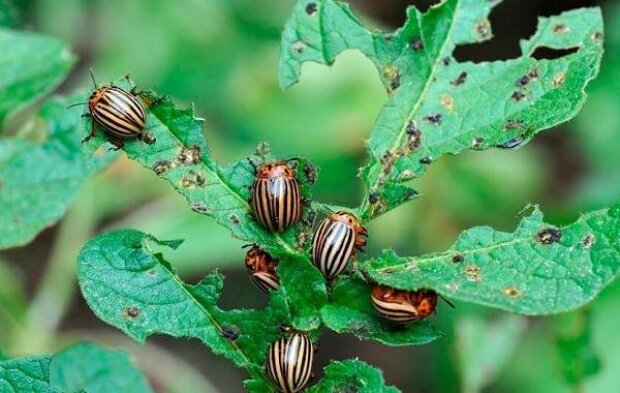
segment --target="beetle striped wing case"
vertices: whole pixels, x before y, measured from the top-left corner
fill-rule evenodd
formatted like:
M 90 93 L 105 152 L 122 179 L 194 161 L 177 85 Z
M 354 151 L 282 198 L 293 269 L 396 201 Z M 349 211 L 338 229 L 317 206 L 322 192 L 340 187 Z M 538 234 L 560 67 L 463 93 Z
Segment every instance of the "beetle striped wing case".
M 408 291 L 398 290 L 385 286 L 377 285 L 372 290 L 371 297 L 373 305 L 377 313 L 383 318 L 399 325 L 406 325 L 424 319 L 434 312 L 437 304 L 437 294 L 431 290 Z
M 357 250 L 362 250 L 366 243 L 364 236 L 366 236 L 366 231 L 359 223 L 356 217 L 347 212 L 337 212 L 324 219 L 317 228 L 314 234 L 312 249 L 312 256 L 314 264 L 324 275 L 328 279 L 332 279 L 338 275 L 345 269 L 350 258 L 355 255 Z
M 284 337 L 273 343 L 269 349 L 267 367 L 269 375 L 277 386 L 285 393 L 296 393 L 304 389 L 311 377 L 314 349 L 311 341 L 308 336 L 302 333 L 295 333 L 287 338 Z
M 145 128 L 146 115 L 144 107 L 140 100 L 128 92 L 116 86 L 98 88 L 93 92 L 89 100 L 89 111 L 94 120 L 107 132 L 113 137 L 122 140 L 137 138 Z
M 252 211 L 257 221 L 265 228 L 273 232 L 283 232 L 299 220 L 302 215 L 302 207 L 300 187 L 298 180 L 296 179 L 294 170 L 284 162 L 260 166 L 257 170 L 257 176 L 252 187 L 251 201 Z

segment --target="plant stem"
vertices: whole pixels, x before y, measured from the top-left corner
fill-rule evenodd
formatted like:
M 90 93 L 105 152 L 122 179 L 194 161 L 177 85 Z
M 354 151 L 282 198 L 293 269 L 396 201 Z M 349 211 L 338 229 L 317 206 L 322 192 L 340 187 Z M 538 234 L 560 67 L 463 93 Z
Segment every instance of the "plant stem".
M 75 272 L 77 255 L 82 246 L 93 234 L 98 216 L 94 210 L 94 196 L 92 190 L 92 185 L 88 184 L 74 205 L 60 224 L 57 236 L 47 267 L 28 310 L 26 320 L 26 325 L 14 333 L 13 347 L 11 351 L 14 354 L 22 354 L 39 353 L 49 351 L 53 345 L 54 335 L 68 308 L 77 288 L 75 277 Z

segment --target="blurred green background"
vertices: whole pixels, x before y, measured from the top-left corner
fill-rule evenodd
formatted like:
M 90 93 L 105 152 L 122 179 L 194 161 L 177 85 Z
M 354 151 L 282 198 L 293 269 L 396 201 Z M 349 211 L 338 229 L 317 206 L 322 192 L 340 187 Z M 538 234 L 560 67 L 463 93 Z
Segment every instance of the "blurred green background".
M 356 51 L 343 54 L 332 68 L 315 65 L 305 66 L 301 83 L 284 92 L 277 87 L 276 68 L 280 32 L 294 1 L 207 0 L 0 0 L 15 11 L 1 16 L 16 28 L 40 31 L 70 42 L 81 61 L 60 91 L 66 94 L 91 85 L 86 71 L 92 66 L 99 81 L 107 83 L 129 71 L 139 87 L 154 88 L 185 106 L 194 103 L 198 114 L 206 119 L 206 134 L 215 157 L 224 163 L 243 158 L 261 141 L 268 141 L 277 156 L 306 156 L 321 168 L 314 196 L 322 202 L 357 206 L 363 191 L 355 173 L 366 160 L 364 141 L 387 96 L 371 63 Z M 123 156 L 112 167 L 86 184 L 77 203 L 59 224 L 41 233 L 31 245 L 0 253 L 0 346 L 10 356 L 45 353 L 84 339 L 129 349 L 159 392 L 241 392 L 244 373 L 195 342 L 154 336 L 143 346 L 134 344 L 93 316 L 78 292 L 73 271 L 77 252 L 93 234 L 119 227 L 130 227 L 154 234 L 160 239 L 185 238 L 184 246 L 168 256 L 186 282 L 195 282 L 212 269 L 220 269 L 227 276 L 223 307 L 260 307 L 267 302 L 249 281 L 243 269 L 243 245 L 209 219 L 191 212 L 170 187 Z M 518 151 L 491 150 L 442 159 L 415 185 L 423 196 L 372 223 L 369 256 L 389 246 L 405 256 L 446 249 L 461 231 L 477 224 L 510 231 L 519 220 L 518 213 L 529 203 L 539 203 L 550 221 L 560 224 L 574 219 L 580 212 L 620 202 L 620 7 L 613 1 L 505 0 L 492 17 L 496 38 L 485 44 L 459 48 L 456 56 L 462 61 L 486 61 L 518 56 L 518 40 L 534 33 L 537 15 L 549 15 L 580 6 L 602 4 L 607 24 L 607 51 L 601 75 L 589 88 L 589 101 L 578 119 L 544 134 Z M 430 346 L 397 349 L 326 333 L 320 342 L 317 370 L 330 360 L 358 357 L 383 369 L 388 383 L 399 386 L 404 392 L 617 392 L 620 388 L 620 341 L 615 337 L 620 328 L 620 285 L 615 284 L 584 310 L 552 318 L 523 318 L 463 304 L 453 310 L 442 304 L 434 320 L 446 337 Z M 353 0 L 350 5 L 369 25 L 388 30 L 401 25 L 409 3 L 425 8 L 433 1 L 403 1 Z

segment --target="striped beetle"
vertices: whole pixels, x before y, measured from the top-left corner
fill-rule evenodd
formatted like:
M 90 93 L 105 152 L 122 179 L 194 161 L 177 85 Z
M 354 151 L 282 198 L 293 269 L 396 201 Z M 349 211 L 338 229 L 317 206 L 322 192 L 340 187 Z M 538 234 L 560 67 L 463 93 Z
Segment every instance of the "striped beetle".
M 278 261 L 272 258 L 269 254 L 265 252 L 256 245 L 249 245 L 250 248 L 246 254 L 245 259 L 245 264 L 251 279 L 258 289 L 267 294 L 271 290 L 277 290 L 280 286 L 280 281 L 275 269 L 278 264 Z
M 312 248 L 312 258 L 314 263 L 324 275 L 327 279 L 331 280 L 342 272 L 345 268 L 350 258 L 356 255 L 357 251 L 362 251 L 366 243 L 367 232 L 356 217 L 350 213 L 341 211 L 331 214 L 320 223 L 314 233 Z
M 138 98 L 135 86 L 130 92 L 114 85 L 98 87 L 91 69 L 91 75 L 95 88 L 88 100 L 88 115 L 92 120 L 90 134 L 82 141 L 85 142 L 96 135 L 95 123 L 102 127 L 109 142 L 115 146 L 115 151 L 123 147 L 125 141 L 138 138 L 149 145 L 155 143 L 155 137 L 151 134 L 145 132 L 146 122 L 146 113 L 143 102 Z M 154 101 L 151 105 L 157 105 L 160 99 Z M 128 75 L 126 75 L 127 82 L 131 84 Z
M 314 348 L 311 340 L 305 333 L 295 332 L 289 337 L 282 337 L 271 345 L 268 352 L 267 370 L 269 375 L 276 385 L 285 393 L 296 393 L 304 389 L 311 378 L 314 353 Z
M 259 223 L 268 230 L 276 232 L 282 232 L 298 221 L 302 215 L 301 189 L 294 169 L 285 161 L 278 162 L 262 165 L 255 167 L 255 174 L 256 178 L 251 188 L 250 202 L 254 216 Z
M 435 311 L 437 304 L 438 297 L 437 293 L 431 290 L 422 289 L 417 291 L 408 291 L 400 290 L 381 285 L 377 285 L 372 289 L 371 296 L 373 305 L 377 313 L 383 318 L 399 325 L 406 325 L 423 319 L 427 317 Z

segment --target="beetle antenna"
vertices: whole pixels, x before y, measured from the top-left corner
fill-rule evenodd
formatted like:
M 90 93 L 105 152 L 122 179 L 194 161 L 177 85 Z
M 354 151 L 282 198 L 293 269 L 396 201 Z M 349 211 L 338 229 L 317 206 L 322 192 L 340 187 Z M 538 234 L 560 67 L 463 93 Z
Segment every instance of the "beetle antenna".
M 249 243 L 244 245 L 240 248 L 245 249 L 251 247 L 252 247 L 256 244 Z
M 454 304 L 442 295 L 440 294 L 437 295 L 452 308 L 456 308 Z
M 66 107 L 66 109 L 68 109 L 81 105 L 85 105 L 88 103 L 76 103 L 72 104 Z
M 97 88 L 97 84 L 94 74 L 93 68 L 91 66 L 90 71 L 90 75 L 93 82 L 95 88 Z

